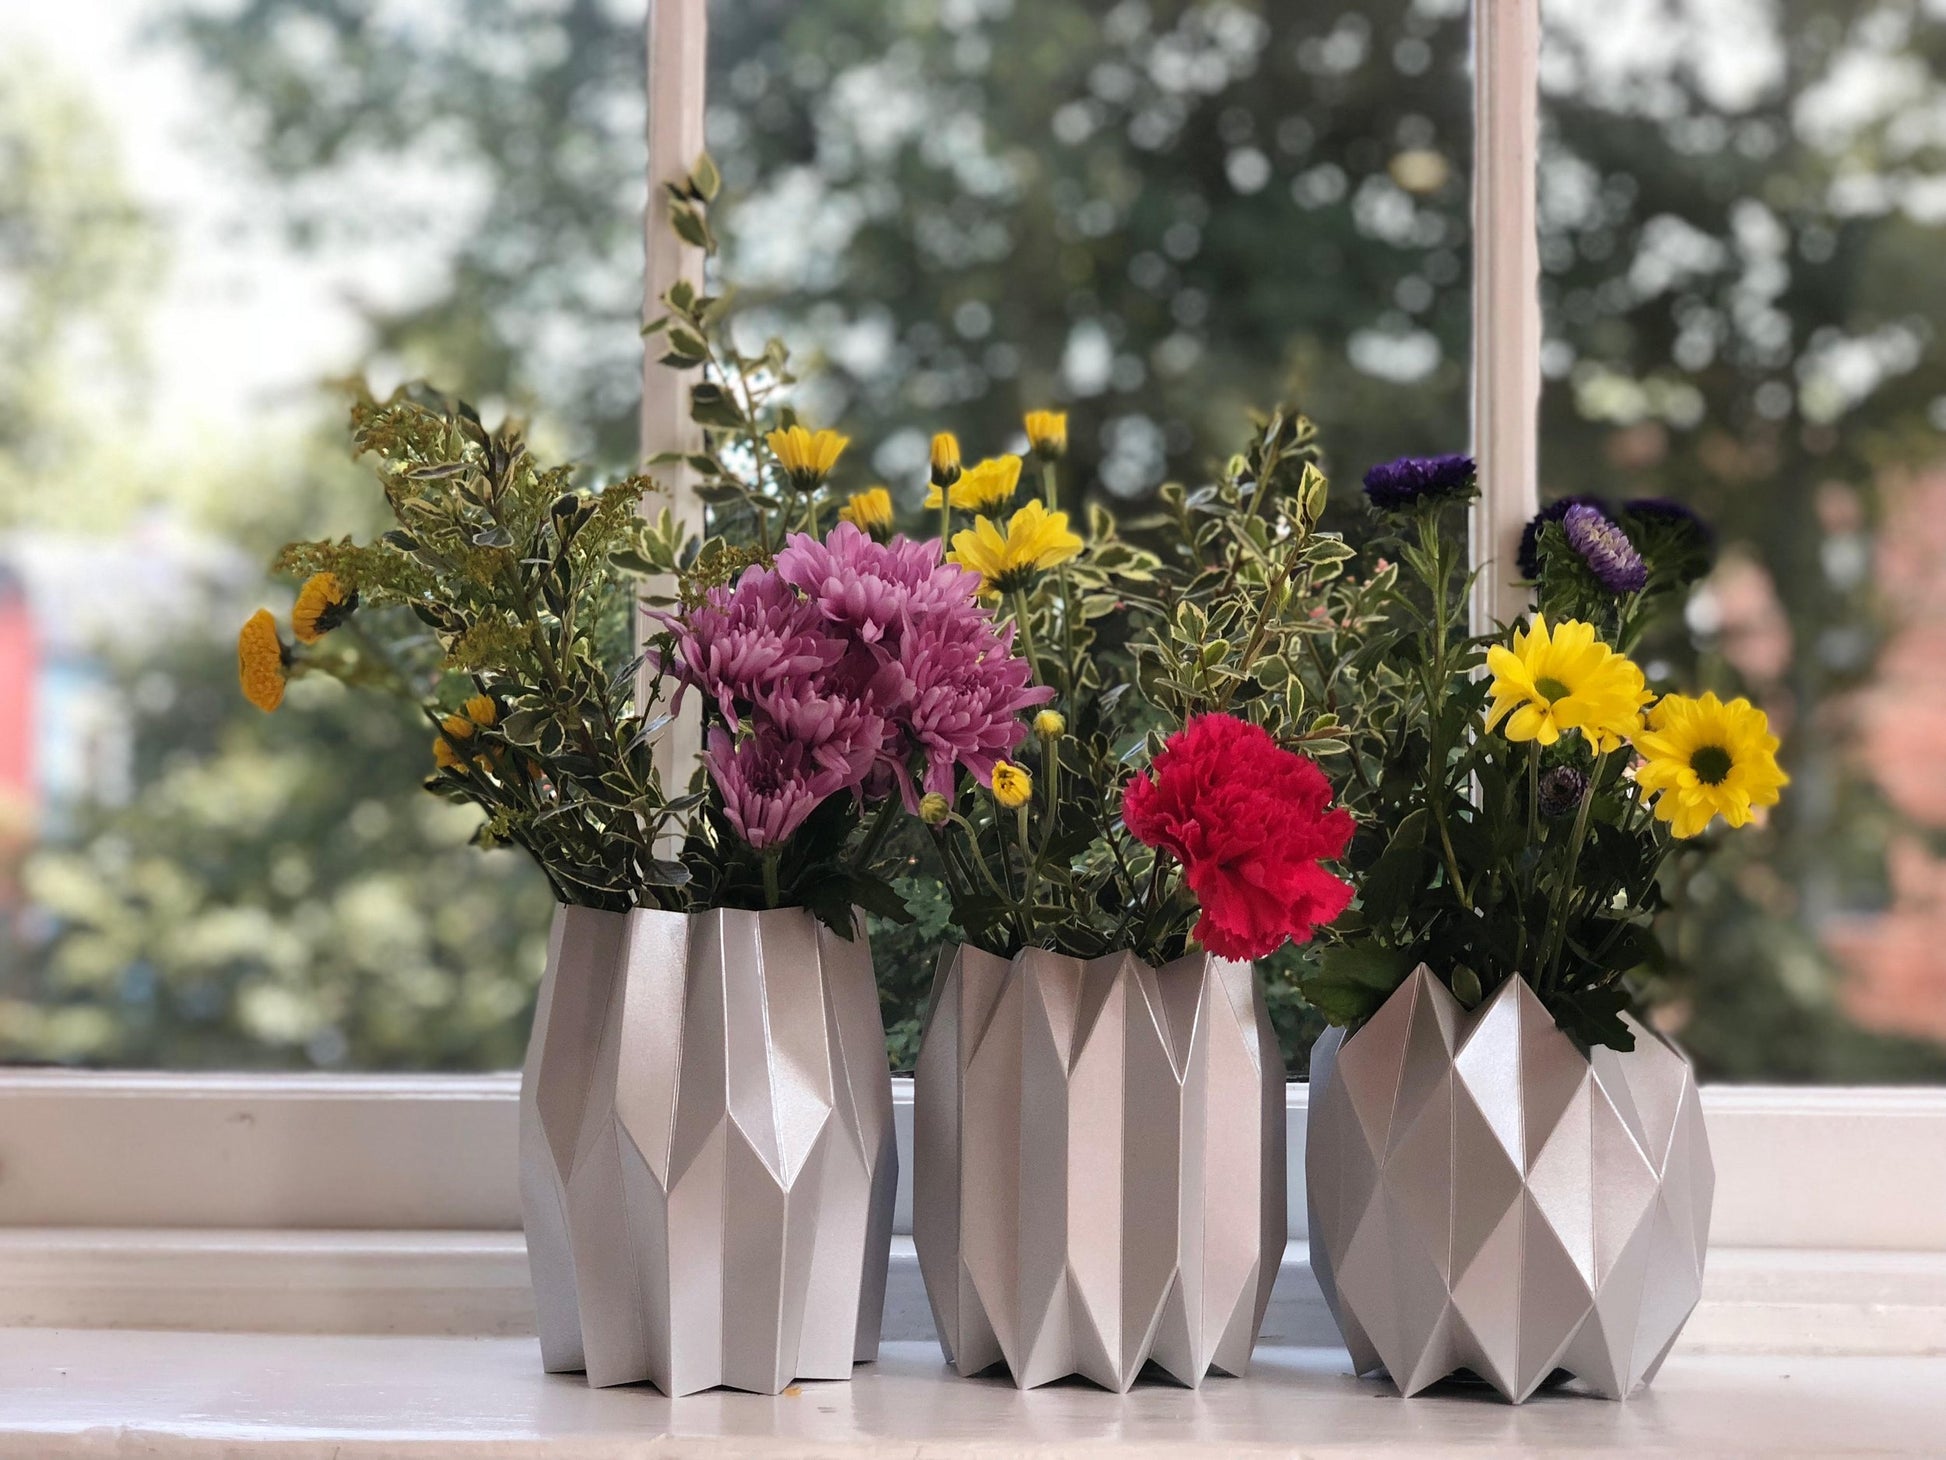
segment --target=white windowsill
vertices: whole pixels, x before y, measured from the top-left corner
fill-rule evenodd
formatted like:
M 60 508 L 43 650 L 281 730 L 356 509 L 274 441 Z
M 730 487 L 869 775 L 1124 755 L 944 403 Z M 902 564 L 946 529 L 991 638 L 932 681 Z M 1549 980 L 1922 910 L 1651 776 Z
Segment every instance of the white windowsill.
M 524 1246 L 519 1233 L 0 1229 L 0 1327 L 168 1329 L 253 1333 L 511 1337 L 532 1335 L 534 1322 Z M 1847 1356 L 1946 1355 L 1946 1253 L 1728 1247 L 1710 1252 L 1701 1304 L 1683 1334 L 1678 1352 Z M 1331 1348 L 1338 1340 L 1299 1238 L 1287 1250 L 1262 1335 L 1267 1345 Z M 894 1237 L 883 1332 L 888 1341 L 933 1343 L 934 1330 L 910 1236 Z
M 849 1383 L 813 1383 L 776 1398 L 715 1391 L 670 1402 L 645 1386 L 592 1391 L 576 1376 L 543 1376 L 531 1340 L 0 1330 L 0 1458 L 268 1456 L 281 1460 L 609 1460 L 652 1455 L 813 1460 L 840 1455 L 935 1460 L 1112 1452 L 1119 1457 L 1290 1455 L 1417 1457 L 1615 1452 L 1672 1455 L 1935 1455 L 1946 1428 L 1946 1358 L 1872 1359 L 1675 1355 L 1649 1391 L 1621 1405 L 1570 1394 L 1546 1394 L 1517 1409 L 1456 1387 L 1401 1402 L 1385 1384 L 1351 1378 L 1342 1352 L 1284 1347 L 1263 1350 L 1246 1380 L 1211 1379 L 1197 1392 L 1146 1380 L 1125 1397 L 1070 1383 L 1021 1394 L 1002 1380 L 952 1377 L 929 1344 L 892 1344 Z
M 1626 1449 L 1655 1453 L 1938 1453 L 1946 1395 L 1946 1090 L 1707 1089 L 1704 1096 L 1720 1178 L 1704 1299 L 1653 1392 L 1624 1406 L 1547 1397 L 1516 1410 L 1462 1393 L 1379 1404 L 1384 1386 L 1350 1380 L 1305 1259 L 1301 1149 L 1306 1089 L 1291 1088 L 1291 1238 L 1254 1376 L 1191 1393 L 1149 1384 L 1125 1399 L 1070 1385 L 1021 1396 L 1005 1385 L 954 1380 L 940 1366 L 909 1236 L 895 1237 L 883 1360 L 849 1385 L 812 1385 L 782 1400 L 715 1393 L 670 1404 L 645 1388 L 591 1393 L 579 1380 L 539 1373 L 515 1183 L 514 1077 L 193 1077 L 0 1073 L 0 1457 L 255 1455 L 343 1460 L 377 1457 L 707 1455 L 1024 1455 L 1119 1443 L 1130 1453 L 1248 1454 L 1253 1444 L 1346 1456 Z M 909 1153 L 910 1082 L 898 1083 L 896 1109 Z M 909 1232 L 909 1196 L 902 1190 L 898 1226 Z

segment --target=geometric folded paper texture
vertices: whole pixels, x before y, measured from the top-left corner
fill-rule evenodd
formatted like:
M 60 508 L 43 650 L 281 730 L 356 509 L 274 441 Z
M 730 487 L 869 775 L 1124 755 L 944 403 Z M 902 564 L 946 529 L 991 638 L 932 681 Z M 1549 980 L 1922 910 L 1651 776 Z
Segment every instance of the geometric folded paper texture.
M 1583 1050 L 1565 1036 L 1523 978 L 1509 978 L 1477 1011 L 1466 1010 L 1423 965 L 1350 1039 L 1330 1029 L 1313 1048 L 1306 1159 L 1311 1265 L 1360 1375 L 1387 1373 L 1406 1396 L 1464 1369 L 1518 1404 L 1550 1379 L 1572 1376 L 1600 1395 L 1619 1400 L 1652 1380 L 1700 1297 L 1714 1176 L 1693 1070 L 1673 1045 L 1625 1014 L 1636 1048 Z
M 1148 1361 L 1193 1389 L 1211 1368 L 1236 1376 L 1246 1371 L 1286 1243 L 1285 1084 L 1277 1040 L 1250 965 L 1197 954 L 1156 970 L 1126 951 L 1089 961 L 1036 949 L 1006 959 L 965 946 L 943 953 L 915 1074 L 914 1241 L 942 1349 L 957 1373 L 971 1376 L 1002 1362 L 1023 1390 L 1076 1373 L 1110 1390 L 1127 1391 Z
M 615 913 L 559 908 L 521 1087 L 521 1182 L 524 1217 L 546 1369 L 583 1369 L 595 1387 L 648 1380 L 670 1396 L 721 1386 L 775 1394 L 796 1379 L 842 1379 L 877 1355 L 898 1171 L 885 1038 L 864 928 L 847 942 L 803 910 Z

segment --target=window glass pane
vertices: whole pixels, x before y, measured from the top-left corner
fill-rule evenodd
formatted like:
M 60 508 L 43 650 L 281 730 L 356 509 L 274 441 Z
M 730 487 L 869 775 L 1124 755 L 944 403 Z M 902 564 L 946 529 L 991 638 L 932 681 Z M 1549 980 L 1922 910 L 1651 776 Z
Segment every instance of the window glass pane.
M 305 681 L 267 718 L 235 694 L 234 628 L 256 604 L 288 602 L 263 567 L 287 537 L 371 531 L 375 493 L 345 456 L 341 400 L 319 382 L 364 369 L 378 389 L 422 375 L 482 405 L 531 413 L 540 449 L 609 468 L 634 457 L 643 186 L 641 0 L 94 0 L 78 8 L 0 0 L 0 359 L 7 413 L 0 434 L 0 1059 L 164 1066 L 503 1067 L 515 1063 L 541 958 L 547 892 L 524 861 L 466 847 L 471 818 L 419 793 L 427 734 L 381 701 Z M 854 459 L 915 506 L 928 433 L 951 427 L 980 455 L 1015 448 L 1023 408 L 1069 408 L 1077 474 L 1091 497 L 1132 503 L 1238 447 L 1252 407 L 1293 400 L 1320 421 L 1342 498 L 1374 459 L 1464 444 L 1470 120 L 1465 0 L 1394 0 L 1316 8 L 1241 0 L 721 0 L 712 6 L 710 141 L 729 184 L 722 219 L 752 333 L 778 331 L 821 367 L 802 407 L 855 437 Z M 913 936 L 884 944 L 891 1020 L 910 1031 L 931 953 Z
M 1781 733 L 1794 786 L 1776 813 L 1684 877 L 1683 913 L 1670 921 L 1670 1014 L 1709 1075 L 1736 1079 L 1931 1080 L 1946 1075 L 1946 924 L 1940 912 L 1942 801 L 1935 744 L 1946 731 L 1936 665 L 1945 562 L 1937 522 L 1946 503 L 1939 432 L 1946 427 L 1946 357 L 1938 303 L 1946 294 L 1946 13 L 1940 6 L 1853 0 L 1555 0 L 1547 7 L 1541 196 L 1546 344 L 1542 472 L 1544 493 L 1675 498 L 1709 515 L 1721 535 L 1720 565 L 1689 606 L 1687 630 L 1660 645 L 1660 670 L 1762 704 Z
M 476 817 L 421 792 L 429 734 L 390 701 L 299 681 L 274 717 L 237 694 L 236 626 L 260 603 L 288 609 L 290 589 L 266 578 L 269 557 L 289 537 L 372 531 L 378 499 L 369 474 L 346 461 L 343 396 L 322 381 L 367 366 L 378 388 L 422 372 L 498 409 L 510 401 L 538 408 L 540 435 L 555 449 L 625 454 L 636 394 L 642 170 L 640 69 L 621 19 L 595 17 L 598 39 L 568 47 L 560 20 L 503 6 L 235 3 L 206 7 L 142 0 L 55 6 L 0 2 L 0 663 L 0 1060 L 178 1067 L 502 1068 L 518 1061 L 550 907 L 544 883 L 521 857 L 467 846 Z

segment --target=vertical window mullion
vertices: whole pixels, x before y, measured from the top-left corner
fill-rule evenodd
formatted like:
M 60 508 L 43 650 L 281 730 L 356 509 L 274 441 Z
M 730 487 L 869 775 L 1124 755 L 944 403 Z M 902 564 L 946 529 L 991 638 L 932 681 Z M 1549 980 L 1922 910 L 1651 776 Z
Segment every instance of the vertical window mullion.
M 668 224 L 666 185 L 684 179 L 705 147 L 707 0 L 646 0 L 647 167 L 648 193 L 645 211 L 644 321 L 661 315 L 660 297 L 680 278 L 702 287 L 702 250 L 681 241 Z M 668 451 L 693 452 L 702 449 L 702 432 L 689 416 L 686 377 L 659 365 L 660 336 L 645 339 L 639 443 L 644 461 Z M 655 741 L 655 759 L 665 791 L 673 795 L 685 790 L 700 751 L 700 696 L 691 696 L 685 708 Z M 667 493 L 645 504 L 645 510 L 670 509 L 678 521 L 699 533 L 703 526 L 702 504 L 696 494 L 696 473 L 684 462 L 657 467 L 654 474 Z M 651 584 L 653 591 L 673 592 L 673 585 Z M 673 856 L 679 846 L 663 847 L 663 854 Z M 640 674 L 653 677 L 646 664 Z
M 1472 430 L 1482 489 L 1471 519 L 1471 559 L 1478 572 L 1471 614 L 1476 633 L 1524 612 L 1527 597 L 1517 585 L 1516 551 L 1522 528 L 1538 509 L 1538 434 L 1541 332 L 1537 203 L 1539 0 L 1474 0 L 1474 94 Z

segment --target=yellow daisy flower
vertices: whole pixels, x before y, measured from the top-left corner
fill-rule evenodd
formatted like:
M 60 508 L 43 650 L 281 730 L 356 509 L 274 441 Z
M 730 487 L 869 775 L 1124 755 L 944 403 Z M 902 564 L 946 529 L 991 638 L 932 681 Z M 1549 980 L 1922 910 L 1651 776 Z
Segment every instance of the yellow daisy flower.
M 799 424 L 786 429 L 774 430 L 767 434 L 766 441 L 786 471 L 801 489 L 808 489 L 828 476 L 848 443 L 849 439 L 828 428 L 812 432 Z
M 1004 760 L 995 762 L 991 778 L 991 789 L 998 803 L 1006 809 L 1018 809 L 1030 799 L 1032 792 L 1032 776 L 1027 770 Z
M 300 643 L 313 644 L 345 621 L 358 606 L 358 594 L 347 589 L 333 572 L 323 571 L 311 576 L 300 588 L 291 615 L 294 636 Z
M 990 511 L 1009 504 L 1016 493 L 1022 468 L 1021 458 L 1012 455 L 986 459 L 966 470 L 947 489 L 952 508 L 976 512 Z M 941 488 L 935 485 L 929 492 L 924 506 L 933 510 L 941 506 Z
M 851 496 L 837 514 L 841 521 L 849 522 L 878 540 L 883 541 L 890 535 L 893 524 L 893 503 L 889 492 L 884 486 L 875 486 Z
M 952 485 L 961 474 L 961 452 L 956 436 L 948 431 L 933 435 L 930 450 L 930 480 L 935 489 Z M 927 504 L 933 506 L 940 505 L 936 499 Z
M 1776 805 L 1789 779 L 1776 763 L 1779 740 L 1769 732 L 1766 713 L 1740 697 L 1723 704 L 1714 693 L 1699 696 L 1665 695 L 1648 714 L 1648 727 L 1634 736 L 1634 746 L 1646 758 L 1635 774 L 1641 792 L 1656 795 L 1655 813 L 1679 839 L 1699 835 L 1718 814 L 1733 828 L 1750 822 L 1754 808 Z
M 1051 460 L 1063 456 L 1067 448 L 1067 413 L 1038 410 L 1026 413 L 1024 424 L 1032 451 L 1041 458 Z
M 983 593 L 1005 593 L 1024 586 L 1039 572 L 1074 558 L 1081 550 L 1083 541 L 1068 529 L 1067 513 L 1049 511 L 1036 499 L 1013 514 L 1004 533 L 985 515 L 977 517 L 973 528 L 954 535 L 950 560 L 981 574 Z
M 1536 615 L 1530 630 L 1515 632 L 1512 649 L 1496 645 L 1488 650 L 1487 669 L 1494 675 L 1487 725 L 1490 730 L 1504 720 L 1508 739 L 1551 745 L 1567 730 L 1580 730 L 1598 751 L 1616 748 L 1639 728 L 1641 708 L 1649 698 L 1641 671 L 1631 661 L 1596 639 L 1592 624 L 1566 619 L 1551 630 L 1542 615 Z
M 282 703 L 288 677 L 289 653 L 279 637 L 274 618 L 267 609 L 259 609 L 242 626 L 238 639 L 239 680 L 243 695 L 251 703 L 267 713 L 275 711 Z

